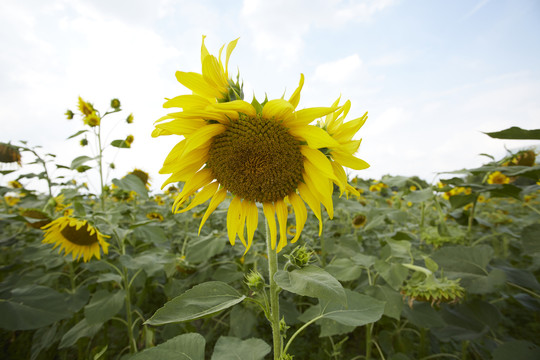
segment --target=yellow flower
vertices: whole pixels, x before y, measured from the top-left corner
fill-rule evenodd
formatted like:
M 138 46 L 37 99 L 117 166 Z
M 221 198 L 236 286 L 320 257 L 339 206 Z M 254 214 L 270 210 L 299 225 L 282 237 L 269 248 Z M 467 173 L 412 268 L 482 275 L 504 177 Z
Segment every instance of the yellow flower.
M 159 213 L 155 212 L 151 212 L 146 215 L 148 219 L 152 220 L 155 219 L 161 222 L 164 220 L 164 216 Z
M 21 183 L 19 181 L 15 180 L 11 181 L 9 181 L 8 184 L 9 187 L 14 189 L 18 189 L 23 187 Z
M 495 171 L 489 175 L 487 182 L 489 184 L 508 184 L 510 181 L 509 177 L 508 177 L 500 172 L 499 171 Z
M 100 124 L 100 118 L 97 114 L 96 112 L 92 112 L 92 113 L 83 118 L 83 120 L 84 124 L 88 125 L 91 127 L 99 126 Z
M 63 216 L 42 227 L 44 235 L 43 243 L 51 244 L 55 244 L 53 249 L 60 246 L 59 252 L 64 251 L 64 256 L 71 254 L 76 261 L 83 257 L 84 262 L 89 261 L 94 256 L 99 260 L 101 256 L 100 249 L 102 249 L 104 254 L 107 254 L 109 245 L 105 240 L 108 236 L 102 234 L 94 227 L 85 220 L 80 220 L 70 217 Z
M 132 135 L 128 135 L 125 140 L 124 140 L 126 144 L 130 147 L 134 140 L 134 136 Z
M 413 192 L 411 191 L 416 191 L 417 189 L 417 187 L 413 185 L 412 184 L 409 188 L 410 191 Z
M 279 252 L 287 243 L 287 203 L 291 204 L 294 210 L 297 230 L 292 242 L 298 241 L 307 217 L 306 202 L 319 220 L 319 232 L 322 231 L 321 202 L 332 219 L 333 215 L 332 195 L 334 182 L 342 189 L 346 188 L 346 179 L 342 165 L 358 169 L 366 168 L 366 163 L 351 155 L 357 148 L 356 143 L 350 140 L 356 127 L 339 126 L 337 131 L 331 135 L 319 127 L 309 124 L 316 119 L 334 112 L 342 113 L 342 107 L 321 107 L 296 110 L 304 80 L 303 74 L 299 85 L 288 101 L 284 99 L 266 101 L 260 104 L 255 100 L 250 104 L 242 100 L 225 101 L 223 97 L 227 82 L 227 61 L 236 41 L 228 45 L 225 67 L 215 57 L 208 55 L 203 43 L 203 75 L 190 73 L 176 73 L 179 81 L 193 90 L 194 94 L 180 96 L 166 102 L 164 107 L 180 107 L 183 111 L 170 114 L 158 120 L 152 136 L 176 134 L 185 137 L 172 150 L 166 159 L 160 173 L 171 175 L 162 186 L 179 181 L 186 183 L 173 204 L 173 212 L 178 213 L 184 212 L 211 199 L 200 225 L 199 232 L 210 215 L 225 198 L 228 192 L 233 195 L 227 214 L 227 226 L 229 242 L 234 246 L 237 235 L 248 251 L 251 245 L 258 222 L 258 203 L 262 204 L 262 209 L 270 230 L 271 247 Z M 280 240 L 277 244 L 276 215 L 279 225 Z M 188 207 L 180 207 L 194 195 Z
M 87 116 L 90 115 L 95 112 L 94 108 L 93 108 L 92 104 L 89 103 L 85 101 L 79 96 L 79 100 L 78 105 L 79 110 L 82 114 Z
M 356 189 L 348 183 L 346 174 L 343 168 L 343 166 L 358 170 L 366 169 L 370 165 L 363 160 L 353 157 L 358 150 L 361 143 L 361 139 L 357 140 L 352 139 L 363 125 L 367 119 L 367 112 L 361 117 L 344 123 L 345 118 L 350 110 L 351 103 L 348 99 L 344 104 L 335 111 L 328 114 L 324 121 L 319 121 L 318 126 L 326 131 L 337 143 L 337 145 L 320 150 L 333 161 L 331 162 L 335 174 L 339 181 L 335 183 L 340 187 L 341 195 L 345 191 L 348 197 L 349 192 L 356 196 L 360 195 Z M 339 98 L 333 103 L 332 107 L 337 107 L 341 98 Z M 303 82 L 303 76 L 301 81 Z
M 387 185 L 381 182 L 377 183 L 372 185 L 370 185 L 369 190 L 371 192 L 375 192 L 380 191 L 384 188 L 387 188 Z
M 15 196 L 9 196 L 8 195 L 4 196 L 4 198 L 5 201 L 8 206 L 13 206 L 20 202 L 20 198 Z
M 157 195 L 154 198 L 154 200 L 157 204 L 161 206 L 166 204 L 165 203 L 165 202 L 161 196 Z

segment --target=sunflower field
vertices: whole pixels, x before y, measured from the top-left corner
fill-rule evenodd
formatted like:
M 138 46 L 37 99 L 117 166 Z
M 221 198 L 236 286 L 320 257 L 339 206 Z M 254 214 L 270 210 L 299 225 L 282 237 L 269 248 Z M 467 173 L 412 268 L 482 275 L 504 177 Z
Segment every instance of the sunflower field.
M 330 106 L 297 110 L 305 77 L 289 98 L 245 102 L 240 80 L 229 77 L 228 62 L 237 41 L 226 46 L 226 60 L 210 55 L 202 40 L 202 74 L 179 72 L 175 75 L 193 94 L 169 98 L 163 107 L 183 109 L 158 119 L 153 136 L 180 135 L 180 141 L 164 159 L 162 173 L 171 174 L 161 191 L 150 191 L 149 174 L 140 168 L 108 182 L 105 173 L 114 167 L 105 150 L 110 146 L 128 151 L 135 138 L 130 135 L 107 144 L 102 143 L 102 118 L 122 111 L 119 99 L 112 99 L 109 110 L 102 112 L 80 97 L 77 112 L 66 111 L 68 121 L 79 117 L 84 128 L 69 138 L 93 150 L 68 165 L 56 163 L 55 157 L 28 143 L 0 143 L 0 160 L 2 164 L 0 228 L 0 335 L 2 359 L 133 359 L 213 359 L 348 359 L 422 360 L 435 359 L 540 359 L 540 169 L 535 148 L 510 152 L 502 159 L 489 158 L 483 166 L 442 174 L 434 185 L 417 177 L 385 176 L 380 179 L 364 179 L 359 172 L 345 173 L 345 168 L 360 170 L 370 165 L 355 156 L 361 142 L 354 137 L 368 117 L 345 121 L 351 103 L 337 100 Z M 540 131 L 514 127 L 486 135 L 494 138 L 540 140 Z M 100 180 L 99 192 L 93 193 L 78 177 L 91 172 Z M 29 190 L 37 182 L 47 191 Z M 29 165 L 40 168 L 40 172 L 26 170 Z M 132 124 L 133 114 L 121 120 Z

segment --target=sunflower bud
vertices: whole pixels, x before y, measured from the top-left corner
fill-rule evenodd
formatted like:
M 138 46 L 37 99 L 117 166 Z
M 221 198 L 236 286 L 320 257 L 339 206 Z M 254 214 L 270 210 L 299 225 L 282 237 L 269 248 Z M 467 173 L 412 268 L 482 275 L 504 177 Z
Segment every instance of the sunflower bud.
M 134 140 L 134 136 L 132 135 L 128 135 L 125 140 L 124 140 L 126 144 L 130 147 Z
M 289 263 L 298 268 L 302 268 L 309 264 L 313 255 L 313 251 L 308 250 L 305 245 L 298 246 L 288 255 L 284 255 L 289 261 Z
M 263 277 L 259 272 L 255 271 L 252 270 L 250 273 L 245 275 L 245 282 L 248 286 L 249 288 L 255 292 L 259 291 L 263 289 L 265 285 L 265 282 Z
M 83 147 L 88 145 L 88 140 L 86 138 L 82 138 L 84 139 L 81 139 L 80 143 L 81 147 L 82 145 Z
M 119 100 L 115 98 L 111 100 L 111 104 L 110 104 L 113 109 L 118 110 L 120 108 L 120 104 L 121 105 Z
M 68 109 L 65 114 L 68 120 L 69 120 L 73 119 L 74 115 L 74 113 L 70 110 Z
M 126 119 L 126 122 L 129 124 L 133 123 L 134 118 L 133 115 L 134 114 L 130 114 Z

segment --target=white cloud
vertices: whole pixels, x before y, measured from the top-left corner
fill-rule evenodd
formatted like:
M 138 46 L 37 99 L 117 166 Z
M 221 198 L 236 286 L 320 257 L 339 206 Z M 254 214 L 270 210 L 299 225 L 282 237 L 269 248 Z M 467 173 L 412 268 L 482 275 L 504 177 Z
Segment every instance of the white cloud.
M 358 55 L 358 53 L 344 58 L 317 66 L 314 75 L 314 81 L 319 81 L 331 83 L 345 83 L 354 79 L 357 74 L 361 69 L 362 65 L 362 61 Z

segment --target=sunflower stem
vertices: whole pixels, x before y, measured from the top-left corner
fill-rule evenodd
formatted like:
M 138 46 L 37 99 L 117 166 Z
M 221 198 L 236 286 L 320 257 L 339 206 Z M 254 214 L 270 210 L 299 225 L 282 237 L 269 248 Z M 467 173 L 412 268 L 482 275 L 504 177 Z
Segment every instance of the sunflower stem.
M 272 329 L 274 356 L 274 360 L 278 360 L 281 358 L 282 340 L 280 332 L 279 305 L 279 289 L 277 284 L 274 279 L 274 276 L 277 271 L 277 253 L 271 246 L 271 242 L 268 224 L 266 226 L 266 238 L 268 261 L 269 274 L 270 292 L 270 320 Z
M 104 186 L 103 175 L 103 169 L 102 158 L 103 150 L 101 140 L 101 122 L 98 126 L 97 135 L 99 152 L 98 159 L 99 172 L 100 180 L 100 196 L 101 210 L 104 211 L 105 209 Z

